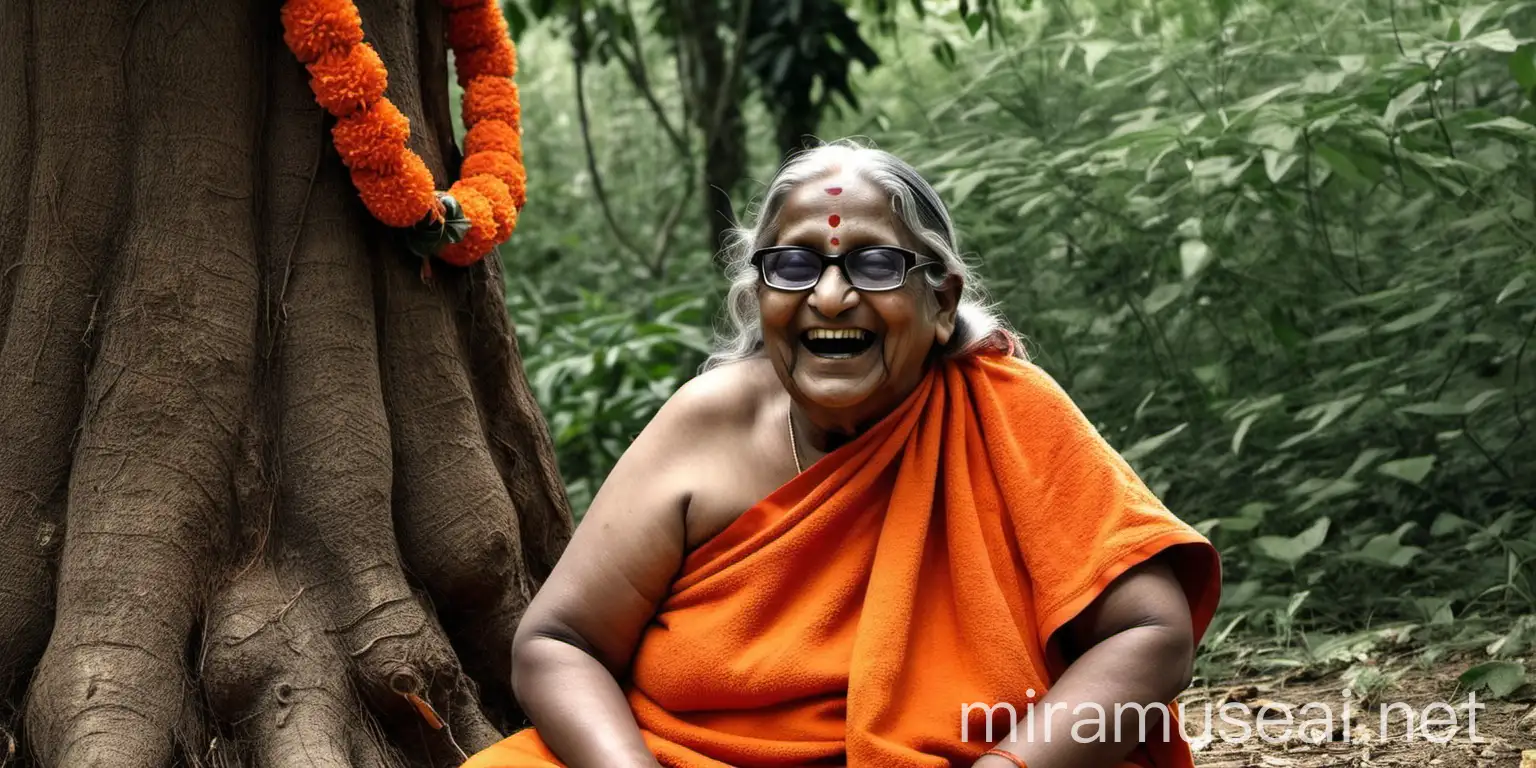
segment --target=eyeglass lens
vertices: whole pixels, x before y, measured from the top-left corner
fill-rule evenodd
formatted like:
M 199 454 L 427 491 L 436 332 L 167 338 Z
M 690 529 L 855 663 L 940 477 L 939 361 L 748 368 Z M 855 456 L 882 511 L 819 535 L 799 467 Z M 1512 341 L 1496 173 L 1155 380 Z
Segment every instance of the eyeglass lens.
M 888 290 L 899 286 L 905 281 L 906 259 L 901 252 L 891 249 L 875 247 L 851 252 L 844 257 L 841 264 L 846 278 L 857 290 Z M 763 263 L 763 275 L 770 286 L 786 290 L 801 290 L 814 286 L 825 270 L 826 262 L 824 255 L 808 249 L 787 249 L 766 254 Z

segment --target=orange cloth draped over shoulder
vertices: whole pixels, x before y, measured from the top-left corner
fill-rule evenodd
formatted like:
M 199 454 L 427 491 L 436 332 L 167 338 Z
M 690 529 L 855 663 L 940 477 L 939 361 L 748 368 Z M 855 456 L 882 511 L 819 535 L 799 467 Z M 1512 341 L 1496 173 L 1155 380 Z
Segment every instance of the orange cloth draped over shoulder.
M 639 644 L 624 690 L 645 738 L 662 765 L 683 767 L 841 765 L 857 768 L 968 765 L 986 751 L 987 709 L 965 705 L 1011 703 L 1024 733 L 1024 714 L 1066 667 L 1051 637 L 1126 570 L 1168 549 L 1190 602 L 1197 640 L 1205 632 L 1219 599 L 1219 559 L 1210 542 L 1167 510 L 1044 371 L 1016 358 L 987 353 L 937 364 L 899 409 L 777 490 L 691 554 Z M 561 765 L 531 728 L 474 755 L 464 768 L 504 768 Z M 1179 768 L 1194 766 L 1179 725 L 1165 742 L 1160 728 L 1130 755 L 1127 765 Z M 990 710 L 994 740 L 1007 738 L 1009 714 L 1001 707 Z

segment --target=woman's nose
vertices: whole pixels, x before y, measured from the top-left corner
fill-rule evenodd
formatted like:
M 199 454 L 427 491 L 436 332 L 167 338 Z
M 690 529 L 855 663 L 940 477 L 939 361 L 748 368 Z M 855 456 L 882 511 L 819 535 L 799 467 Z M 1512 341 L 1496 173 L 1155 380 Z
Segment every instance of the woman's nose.
M 859 293 L 846 279 L 841 268 L 836 265 L 828 265 L 814 288 L 809 298 L 810 306 L 825 317 L 834 318 L 856 306 L 860 299 Z

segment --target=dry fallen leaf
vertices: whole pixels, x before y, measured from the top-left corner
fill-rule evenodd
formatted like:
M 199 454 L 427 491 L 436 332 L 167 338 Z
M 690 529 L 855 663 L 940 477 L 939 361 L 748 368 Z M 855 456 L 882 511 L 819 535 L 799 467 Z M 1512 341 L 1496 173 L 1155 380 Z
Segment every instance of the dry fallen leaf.
M 1527 749 L 1522 752 L 1521 762 L 1519 768 L 1536 768 L 1536 750 Z

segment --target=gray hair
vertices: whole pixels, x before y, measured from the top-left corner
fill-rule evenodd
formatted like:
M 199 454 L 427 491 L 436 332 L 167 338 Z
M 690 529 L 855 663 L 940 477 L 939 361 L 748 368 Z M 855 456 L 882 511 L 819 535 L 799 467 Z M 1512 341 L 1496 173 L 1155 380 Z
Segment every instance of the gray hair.
M 757 249 L 773 245 L 778 235 L 780 212 L 789 194 L 803 184 L 824 177 L 839 167 L 878 186 L 889 196 L 895 215 L 942 265 L 943 274 L 923 273 L 932 287 L 938 288 L 948 276 L 960 281 L 962 290 L 954 333 L 940 352 L 946 356 L 961 356 L 986 348 L 1001 349 L 1023 356 L 1023 344 L 986 299 L 980 283 L 960 255 L 958 241 L 949 212 L 936 191 L 912 166 L 888 152 L 841 140 L 795 154 L 781 168 L 769 184 L 752 227 L 733 229 L 725 250 L 725 271 L 730 283 L 724 310 L 724 325 L 717 332 L 713 352 L 701 368 L 705 370 L 757 356 L 763 345 L 757 294 L 758 273 L 749 261 Z

